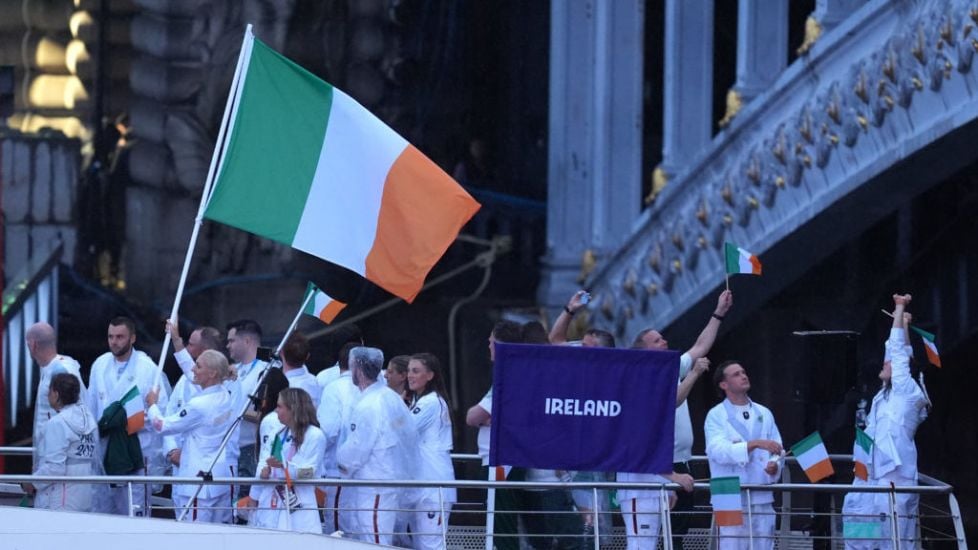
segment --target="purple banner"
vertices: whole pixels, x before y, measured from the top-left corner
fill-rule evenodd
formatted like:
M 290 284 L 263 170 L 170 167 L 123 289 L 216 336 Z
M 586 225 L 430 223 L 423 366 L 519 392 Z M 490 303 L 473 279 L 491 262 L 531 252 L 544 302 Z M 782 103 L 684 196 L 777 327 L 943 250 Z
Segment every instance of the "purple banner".
M 617 472 L 660 473 L 672 472 L 675 404 L 680 352 L 561 346 L 505 344 L 496 343 L 489 464 L 554 469 Z

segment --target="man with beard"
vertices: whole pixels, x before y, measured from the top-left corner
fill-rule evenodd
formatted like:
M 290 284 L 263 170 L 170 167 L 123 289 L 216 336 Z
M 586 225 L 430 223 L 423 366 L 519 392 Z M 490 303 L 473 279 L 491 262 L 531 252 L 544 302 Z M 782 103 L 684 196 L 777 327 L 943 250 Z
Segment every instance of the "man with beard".
M 139 394 L 136 398 L 139 405 L 145 409 L 144 399 L 157 381 L 157 369 L 155 363 L 144 353 L 133 348 L 136 338 L 134 321 L 125 317 L 116 317 L 109 322 L 107 337 L 109 351 L 96 359 L 91 368 L 88 404 L 101 427 L 103 415 L 110 406 L 119 401 L 135 386 Z M 142 455 L 142 466 L 128 471 L 116 471 L 106 466 L 106 474 L 127 475 L 141 475 L 162 473 L 161 437 L 145 424 L 136 434 Z M 129 515 L 129 493 L 127 485 L 110 485 L 108 502 L 102 512 Z M 148 486 L 144 484 L 132 484 L 132 513 L 136 516 L 149 516 L 149 496 Z M 159 382 L 162 386 L 158 402 L 165 405 L 168 395 L 168 383 L 161 375 Z M 104 460 L 111 444 L 106 437 L 101 450 Z

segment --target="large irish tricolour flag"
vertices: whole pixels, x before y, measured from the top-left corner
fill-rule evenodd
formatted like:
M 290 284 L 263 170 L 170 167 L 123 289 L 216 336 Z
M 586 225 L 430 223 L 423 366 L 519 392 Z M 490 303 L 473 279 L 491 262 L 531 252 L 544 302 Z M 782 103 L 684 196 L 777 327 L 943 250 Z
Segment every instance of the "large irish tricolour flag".
M 240 81 L 235 92 L 231 122 L 218 169 L 218 175 L 205 212 L 205 217 L 288 245 L 358 273 L 388 291 L 411 302 L 420 290 L 426 275 L 480 206 L 450 176 L 356 101 L 249 35 L 245 42 Z

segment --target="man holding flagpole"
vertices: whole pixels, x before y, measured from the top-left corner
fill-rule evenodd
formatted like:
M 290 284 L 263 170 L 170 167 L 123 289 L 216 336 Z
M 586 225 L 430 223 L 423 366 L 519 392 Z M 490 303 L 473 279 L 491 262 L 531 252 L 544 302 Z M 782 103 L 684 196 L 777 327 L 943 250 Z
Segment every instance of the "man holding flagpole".
M 144 353 L 133 348 L 136 339 L 135 324 L 130 318 L 116 317 L 109 322 L 107 338 L 110 351 L 97 358 L 91 368 L 90 374 L 88 403 L 95 418 L 102 419 L 105 412 L 114 403 L 124 401 L 126 410 L 129 414 L 129 435 L 137 434 L 143 458 L 143 467 L 128 472 L 113 472 L 107 467 L 106 474 L 129 475 L 144 475 L 148 473 L 162 473 L 161 437 L 144 423 L 145 397 L 153 387 L 156 380 L 157 369 L 155 363 Z M 99 511 L 124 515 L 130 515 L 129 493 L 127 485 L 110 485 L 108 509 Z M 149 516 L 149 486 L 142 484 L 132 484 L 132 516 Z M 168 383 L 159 394 L 159 405 L 165 406 L 168 396 Z M 104 457 L 110 451 L 108 442 L 110 438 L 105 437 L 101 451 Z
M 770 484 L 776 482 L 781 472 L 782 440 L 773 415 L 769 409 L 747 397 L 751 387 L 746 371 L 738 361 L 726 361 L 718 366 L 714 374 L 714 382 L 726 398 L 708 412 L 705 425 L 706 450 L 712 478 L 737 476 L 742 484 Z M 775 513 L 773 507 L 773 492 L 751 492 L 749 503 L 745 493 L 741 493 L 744 522 L 739 526 L 720 526 L 719 550 L 750 549 L 770 549 L 774 547 Z

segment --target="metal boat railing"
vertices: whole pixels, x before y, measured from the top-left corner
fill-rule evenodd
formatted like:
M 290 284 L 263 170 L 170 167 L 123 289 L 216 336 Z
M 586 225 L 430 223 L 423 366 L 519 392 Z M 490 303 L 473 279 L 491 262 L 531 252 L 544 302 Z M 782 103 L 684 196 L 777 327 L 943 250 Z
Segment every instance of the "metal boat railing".
M 909 534 L 890 529 L 888 534 L 862 539 L 891 545 L 897 537 L 918 547 L 956 543 L 958 548 L 967 548 L 961 513 L 951 485 L 921 473 L 917 486 L 857 486 L 835 483 L 781 483 L 769 485 L 743 484 L 741 488 L 748 501 L 755 492 L 773 492 L 776 496 L 775 514 L 780 525 L 773 535 L 775 548 L 810 548 L 825 540 L 834 548 L 844 548 L 841 506 L 841 497 L 852 492 L 887 494 L 891 503 L 884 519 L 889 524 L 895 523 L 899 516 L 893 505 L 895 494 L 914 494 L 920 497 L 918 532 Z M 682 489 L 674 484 L 598 482 L 505 482 L 474 480 L 458 480 L 448 483 L 437 481 L 317 479 L 292 481 L 296 485 L 355 487 L 388 487 L 408 489 L 453 487 L 466 490 L 507 489 L 527 491 L 551 490 L 574 491 L 590 491 L 594 502 L 598 501 L 600 492 L 626 489 L 644 489 L 661 494 Z M 248 485 L 281 485 L 283 481 L 248 478 L 216 478 L 209 480 L 163 476 L 53 476 L 1 475 L 0 492 L 17 497 L 20 483 L 45 482 L 65 483 L 147 485 L 189 484 Z M 446 523 L 438 534 L 446 548 L 473 550 L 485 548 L 486 532 L 481 525 L 487 514 L 483 501 L 459 501 L 452 506 L 439 503 L 440 509 L 451 511 L 451 524 Z M 607 516 L 617 516 L 619 511 L 589 510 L 594 533 L 524 532 L 516 535 L 524 541 L 541 538 L 571 540 L 576 548 L 591 546 L 597 550 L 617 550 L 625 546 L 622 528 L 614 528 L 611 534 L 601 532 L 601 525 L 608 525 Z M 688 513 L 695 526 L 683 538 L 683 548 L 716 548 L 718 533 L 708 506 L 700 506 Z M 581 511 L 571 509 L 557 510 L 520 510 L 524 519 L 535 515 L 581 517 Z M 180 515 L 167 499 L 157 498 L 150 511 L 154 516 Z M 828 510 L 817 510 L 802 502 L 817 494 L 829 495 L 833 502 Z M 663 510 L 659 513 L 662 533 L 670 533 L 673 514 Z M 30 455 L 30 448 L 0 447 L 0 455 Z M 821 534 L 809 528 L 817 519 L 827 519 L 832 528 Z M 709 483 L 697 482 L 693 493 L 700 495 L 709 493 Z M 673 548 L 673 538 L 662 536 L 659 541 L 663 549 Z M 459 461 L 477 460 L 478 455 L 452 455 Z M 848 455 L 831 455 L 834 461 L 852 460 Z M 318 509 L 332 515 L 334 508 L 326 506 Z M 407 514 L 415 510 L 389 509 Z M 395 536 L 408 536 L 407 532 L 396 532 Z M 760 537 L 752 537 L 753 541 L 760 542 Z

